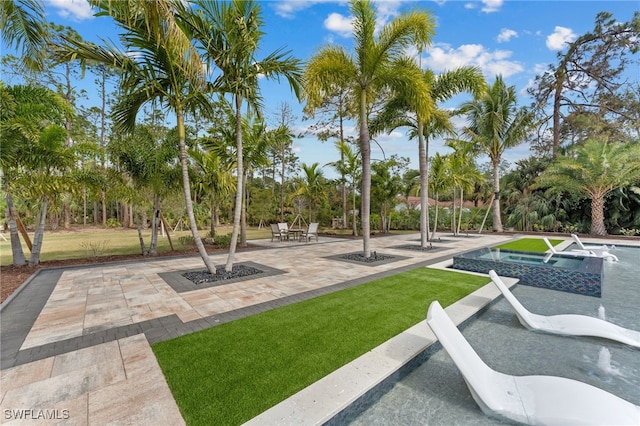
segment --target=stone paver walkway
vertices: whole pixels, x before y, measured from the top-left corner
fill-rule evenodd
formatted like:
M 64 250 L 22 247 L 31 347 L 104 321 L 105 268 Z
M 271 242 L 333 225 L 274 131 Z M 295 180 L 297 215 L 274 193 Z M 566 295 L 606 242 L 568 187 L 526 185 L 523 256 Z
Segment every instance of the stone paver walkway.
M 241 282 L 191 289 L 170 284 L 179 272 L 204 268 L 200 257 L 168 258 L 56 270 L 41 271 L 22 291 L 3 307 L 0 317 L 1 334 L 0 419 L 1 424 L 33 424 L 34 419 L 40 420 L 39 424 L 133 424 L 137 425 L 182 424 L 183 420 L 150 348 L 150 344 L 196 331 L 277 307 L 318 296 L 451 257 L 455 253 L 508 240 L 508 236 L 488 234 L 465 237 L 442 236 L 442 242 L 434 242 L 434 249 L 425 251 L 399 249 L 403 245 L 419 245 L 417 234 L 372 239 L 372 248 L 376 253 L 396 256 L 396 260 L 378 264 L 346 263 L 331 256 L 361 251 L 363 241 L 321 238 L 319 242 L 298 243 L 255 241 L 264 248 L 236 253 L 236 263 L 252 262 L 266 267 L 273 272 Z M 226 254 L 211 256 L 215 264 L 225 264 Z

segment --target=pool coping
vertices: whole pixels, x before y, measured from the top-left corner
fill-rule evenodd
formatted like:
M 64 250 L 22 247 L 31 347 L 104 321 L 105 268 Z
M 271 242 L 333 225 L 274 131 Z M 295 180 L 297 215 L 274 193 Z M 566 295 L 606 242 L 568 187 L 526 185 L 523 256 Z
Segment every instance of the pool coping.
M 425 306 L 425 320 L 408 329 L 283 401 L 245 423 L 245 425 L 322 425 L 330 421 L 368 392 L 380 385 L 399 370 L 422 354 L 438 341 L 426 322 L 426 310 Z M 498 298 L 501 293 L 486 274 L 458 271 L 464 273 L 486 277 L 489 283 L 444 309 L 457 326 L 463 323 Z M 447 269 L 453 264 L 453 258 L 427 266 L 428 268 Z M 510 288 L 517 283 L 518 279 L 503 277 L 505 284 Z

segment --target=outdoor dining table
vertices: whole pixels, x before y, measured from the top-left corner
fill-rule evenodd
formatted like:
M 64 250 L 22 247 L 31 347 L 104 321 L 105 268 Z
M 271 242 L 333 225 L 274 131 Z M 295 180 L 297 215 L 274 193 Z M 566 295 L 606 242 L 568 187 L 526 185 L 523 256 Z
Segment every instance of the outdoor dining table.
M 304 229 L 298 228 L 289 228 L 287 232 L 292 235 L 292 240 L 297 241 L 299 241 L 301 235 L 304 231 Z

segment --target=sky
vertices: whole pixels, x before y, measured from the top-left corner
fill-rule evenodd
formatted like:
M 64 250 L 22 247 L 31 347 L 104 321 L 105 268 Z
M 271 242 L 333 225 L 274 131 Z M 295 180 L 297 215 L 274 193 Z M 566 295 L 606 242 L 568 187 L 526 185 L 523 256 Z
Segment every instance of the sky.
M 638 0 L 615 1 L 577 0 L 524 1 L 506 0 L 458 1 L 448 0 L 425 1 L 375 0 L 379 28 L 404 11 L 419 9 L 428 11 L 436 22 L 435 34 L 429 47 L 421 54 L 420 63 L 438 73 L 464 65 L 479 66 L 490 85 L 501 74 L 508 86 L 516 86 L 520 105 L 525 106 L 531 102 L 525 91 L 537 74 L 541 74 L 549 65 L 557 63 L 557 54 L 570 42 L 593 29 L 596 15 L 602 11 L 609 11 L 618 21 L 628 21 L 640 7 Z M 352 41 L 352 24 L 347 1 L 325 0 L 262 0 L 261 5 L 265 24 L 259 59 L 281 47 L 303 61 L 309 60 L 321 47 L 331 44 L 341 45 L 351 51 Z M 44 0 L 48 21 L 73 28 L 86 40 L 101 44 L 103 40 L 118 41 L 118 31 L 109 18 L 95 17 L 86 0 Z M 297 118 L 294 128 L 296 134 L 303 134 L 314 120 L 303 120 L 302 107 L 284 79 L 281 83 L 262 80 L 261 87 L 267 120 L 273 122 L 283 103 L 287 103 Z M 382 160 L 394 154 L 410 158 L 410 167 L 418 169 L 417 142 L 408 138 L 404 129 L 399 129 L 390 134 L 375 138 L 382 148 L 372 143 L 372 158 Z M 294 139 L 293 148 L 302 163 L 323 165 L 337 160 L 339 155 L 332 141 L 320 142 L 313 136 Z M 504 158 L 512 163 L 531 154 L 526 144 L 506 151 Z M 451 152 L 440 139 L 430 143 L 430 154 Z M 452 108 L 469 99 L 464 96 L 458 96 L 440 107 Z M 96 97 L 87 101 L 98 103 L 96 88 L 92 84 L 92 78 L 87 78 L 86 89 L 90 95 L 96 92 Z M 348 123 L 347 133 L 354 136 L 358 134 L 354 123 Z M 334 177 L 335 173 L 328 167 L 324 167 L 327 177 Z M 419 52 L 410 52 L 417 58 Z

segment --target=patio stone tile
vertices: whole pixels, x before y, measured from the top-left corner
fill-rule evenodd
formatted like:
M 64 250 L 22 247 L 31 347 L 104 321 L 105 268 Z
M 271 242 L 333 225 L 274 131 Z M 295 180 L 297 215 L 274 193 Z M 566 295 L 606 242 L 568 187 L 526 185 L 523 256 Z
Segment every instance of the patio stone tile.
M 54 357 L 50 357 L 41 360 L 7 369 L 2 370 L 0 373 L 0 390 L 2 397 L 7 391 L 49 378 L 51 374 L 54 362 Z M 0 401 L 4 399 L 0 397 Z

